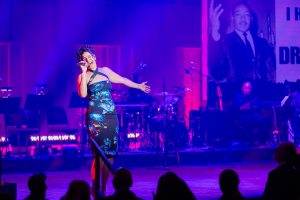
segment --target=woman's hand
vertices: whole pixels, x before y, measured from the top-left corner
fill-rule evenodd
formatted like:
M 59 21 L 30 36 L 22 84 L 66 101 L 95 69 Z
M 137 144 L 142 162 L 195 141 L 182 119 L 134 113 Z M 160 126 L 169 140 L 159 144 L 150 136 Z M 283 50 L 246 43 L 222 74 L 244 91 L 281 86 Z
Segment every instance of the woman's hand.
M 86 73 L 87 71 L 87 62 L 83 61 L 81 61 L 76 64 L 81 68 L 82 72 L 82 73 Z
M 138 85 L 138 89 L 142 90 L 143 92 L 148 93 L 151 91 L 151 87 L 147 85 L 146 86 L 147 82 L 143 82 L 139 84 Z

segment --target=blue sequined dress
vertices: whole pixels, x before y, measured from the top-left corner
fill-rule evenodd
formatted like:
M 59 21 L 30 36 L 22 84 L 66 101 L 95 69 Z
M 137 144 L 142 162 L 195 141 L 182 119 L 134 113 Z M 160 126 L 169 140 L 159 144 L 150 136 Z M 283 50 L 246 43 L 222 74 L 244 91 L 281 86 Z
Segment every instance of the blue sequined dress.
M 98 67 L 93 73 L 89 81 L 87 86 L 88 92 L 88 104 L 86 116 L 86 123 L 90 137 L 93 137 L 97 142 L 107 157 L 112 157 L 117 156 L 118 148 L 118 131 L 119 129 L 118 120 L 114 104 L 111 95 L 111 84 L 106 75 L 98 71 Z M 107 78 L 107 80 L 100 81 L 92 83 L 93 79 L 97 76 L 103 76 Z

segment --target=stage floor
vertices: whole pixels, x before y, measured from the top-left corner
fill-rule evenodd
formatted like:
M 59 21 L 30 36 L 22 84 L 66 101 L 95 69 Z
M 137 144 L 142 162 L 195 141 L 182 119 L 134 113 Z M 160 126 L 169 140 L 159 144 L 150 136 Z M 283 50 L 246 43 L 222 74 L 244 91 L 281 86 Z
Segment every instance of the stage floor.
M 168 171 L 172 171 L 178 174 L 182 178 L 184 179 L 198 199 L 217 199 L 221 194 L 219 189 L 218 180 L 218 176 L 223 169 L 231 168 L 237 171 L 240 177 L 240 189 L 243 195 L 247 197 L 256 197 L 262 194 L 267 178 L 268 172 L 276 166 L 276 163 L 271 161 L 263 161 L 259 162 L 238 162 L 222 164 L 220 163 L 216 163 L 204 164 L 196 166 L 185 166 L 165 168 L 162 166 L 128 168 L 132 171 L 134 183 L 132 189 L 139 197 L 148 200 L 152 199 L 152 192 L 155 192 L 158 180 L 160 176 Z M 66 191 L 71 180 L 76 179 L 82 179 L 91 184 L 89 172 L 86 168 L 81 170 L 63 171 L 54 171 L 46 172 L 47 176 L 47 180 L 46 182 L 48 187 L 47 194 L 47 199 L 58 200 Z M 28 194 L 27 181 L 31 173 L 10 173 L 2 175 L 5 182 L 10 182 L 17 183 L 17 199 L 24 199 Z M 113 189 L 110 175 L 107 194 L 113 194 Z

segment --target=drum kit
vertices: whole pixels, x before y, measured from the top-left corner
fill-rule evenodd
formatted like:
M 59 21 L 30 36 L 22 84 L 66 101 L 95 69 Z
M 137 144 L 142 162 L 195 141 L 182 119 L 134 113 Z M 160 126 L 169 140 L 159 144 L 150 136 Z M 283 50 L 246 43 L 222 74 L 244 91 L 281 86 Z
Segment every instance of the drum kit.
M 156 92 L 147 100 L 152 99 L 146 103 L 123 103 L 129 96 L 125 93 L 118 90 L 112 91 L 112 96 L 115 102 L 117 113 L 118 113 L 120 129 L 119 138 L 121 151 L 134 150 L 140 149 L 147 150 L 163 149 L 164 140 L 166 140 L 168 134 L 174 143 L 182 137 L 180 136 L 184 131 L 178 129 L 178 123 L 182 127 L 183 122 L 182 115 L 179 110 L 179 106 L 182 98 L 187 91 L 191 90 L 187 88 L 178 88 L 171 93 L 167 92 Z M 170 131 L 175 133 L 165 133 Z

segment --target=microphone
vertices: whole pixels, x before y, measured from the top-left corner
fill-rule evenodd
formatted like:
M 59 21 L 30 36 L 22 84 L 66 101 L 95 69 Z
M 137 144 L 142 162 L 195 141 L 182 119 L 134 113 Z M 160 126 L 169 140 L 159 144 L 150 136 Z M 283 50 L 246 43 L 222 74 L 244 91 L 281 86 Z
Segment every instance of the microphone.
M 79 66 L 86 66 L 87 63 L 85 61 L 81 61 L 76 64 Z

